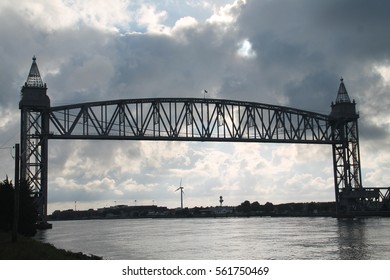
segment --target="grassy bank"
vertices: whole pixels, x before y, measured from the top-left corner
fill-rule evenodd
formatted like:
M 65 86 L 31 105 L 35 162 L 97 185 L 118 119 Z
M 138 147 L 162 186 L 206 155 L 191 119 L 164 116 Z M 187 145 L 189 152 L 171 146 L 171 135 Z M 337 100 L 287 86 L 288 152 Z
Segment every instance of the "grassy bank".
M 76 253 L 64 250 L 55 248 L 53 245 L 22 236 L 18 236 L 18 241 L 14 243 L 11 240 L 11 233 L 0 232 L 0 260 L 96 260 L 102 258 L 92 255 L 86 255 L 82 253 Z

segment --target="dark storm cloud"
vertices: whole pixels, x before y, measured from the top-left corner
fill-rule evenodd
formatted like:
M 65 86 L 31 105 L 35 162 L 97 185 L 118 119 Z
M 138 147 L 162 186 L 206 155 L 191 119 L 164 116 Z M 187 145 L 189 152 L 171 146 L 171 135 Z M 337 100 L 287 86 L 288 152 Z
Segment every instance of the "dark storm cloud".
M 377 142 L 382 141 L 386 141 L 388 138 L 389 133 L 390 135 L 390 127 L 387 123 L 387 125 L 379 125 L 371 122 L 371 121 L 364 119 L 360 119 L 359 133 L 360 140 L 361 139 L 365 141 L 368 140 L 372 140 Z
M 0 74 L 0 95 L 1 107 L 10 106 L 12 102 L 16 102 L 20 99 L 18 93 L 24 81 L 21 81 L 22 76 L 20 76 L 21 65 L 23 61 L 22 54 L 26 54 L 26 50 L 22 48 L 25 46 L 25 38 L 29 44 L 30 43 L 31 35 L 29 26 L 11 11 L 0 9 L 0 17 L 2 20 L 0 26 L 1 43 L 0 44 L 1 61 Z M 15 28 L 21 32 L 14 32 Z M 31 59 L 32 55 L 28 54 L 27 56 Z
M 361 63 L 372 59 L 376 60 L 389 59 L 389 50 L 390 40 L 385 31 L 390 24 L 390 19 L 386 11 L 390 11 L 390 3 L 386 1 L 309 1 L 305 0 L 289 1 L 275 0 L 277 1 L 249 1 L 244 7 L 238 21 L 241 33 L 250 39 L 258 55 L 259 64 L 265 67 L 277 67 L 277 65 L 285 65 L 288 71 L 310 71 L 323 68 L 335 71 L 339 68 L 343 70 L 352 64 Z
M 317 26 L 323 26 L 320 30 L 325 32 L 328 39 L 332 39 L 332 48 L 335 50 L 340 50 L 340 55 L 352 58 L 360 58 L 360 60 L 371 60 L 380 61 L 389 59 L 390 51 L 389 47 L 390 43 L 390 37 L 385 35 L 390 23 L 390 19 L 388 15 L 390 8 L 390 2 L 381 0 L 367 1 L 362 0 L 336 1 L 324 1 L 320 10 L 313 15 L 318 17 Z
M 360 112 L 370 115 L 360 121 L 365 122 L 373 111 L 385 112 L 388 98 L 381 94 L 382 100 L 378 96 L 383 90 L 381 83 L 374 71 L 375 65 L 388 63 L 390 58 L 390 37 L 388 36 L 390 21 L 388 14 L 390 10 L 390 1 L 356 1 L 352 0 L 340 1 L 309 1 L 305 0 L 287 1 L 275 1 L 248 1 L 242 10 L 237 22 L 239 27 L 241 36 L 249 39 L 257 55 L 256 60 L 261 73 L 265 77 L 263 86 L 258 90 L 269 91 L 274 88 L 279 90 L 278 94 L 285 96 L 286 105 L 324 113 L 330 113 L 329 105 L 336 97 L 338 86 L 338 79 L 343 75 L 351 99 L 357 99 L 361 109 L 366 107 L 371 108 Z M 371 134 L 363 130 L 377 131 L 380 138 L 387 134 L 388 130 L 384 128 L 382 124 L 369 121 L 361 125 L 362 136 Z
M 293 81 L 286 83 L 286 89 L 285 94 L 288 96 L 289 106 L 297 108 L 305 109 L 324 114 L 329 114 L 331 110 L 331 103 L 335 101 L 338 89 L 337 79 L 338 77 L 329 71 L 325 71 L 318 69 L 320 70 L 309 73 L 301 79 L 297 81 Z
M 261 46 L 274 46 L 265 49 L 272 51 L 274 56 L 279 54 L 288 65 L 290 60 L 298 65 L 301 58 L 310 58 L 309 54 L 332 54 L 332 56 L 319 56 L 331 62 L 344 58 L 348 59 L 360 56 L 362 60 L 370 59 L 380 60 L 389 58 L 389 47 L 390 40 L 385 31 L 389 25 L 390 21 L 388 14 L 390 2 L 378 0 L 370 1 L 351 0 L 339 1 L 334 0 L 326 1 L 313 1 L 301 0 L 291 1 L 278 0 L 274 1 L 249 1 L 244 7 L 239 19 L 240 28 L 243 34 L 248 34 L 254 42 L 256 47 L 261 51 Z M 277 57 L 271 56 L 267 58 L 271 61 Z M 291 58 L 288 57 L 291 50 Z
M 172 36 L 156 35 L 144 35 L 132 34 L 119 38 L 116 42 L 116 49 L 121 56 L 116 57 L 118 70 L 115 80 L 118 90 L 122 90 L 125 95 L 126 91 L 134 97 L 147 96 L 185 96 L 200 97 L 204 89 L 214 85 L 225 70 L 227 62 L 227 52 L 235 52 L 231 50 L 232 41 L 228 36 L 219 41 L 221 31 L 217 28 L 202 26 L 194 26 L 178 32 Z M 222 45 L 228 42 L 228 47 Z

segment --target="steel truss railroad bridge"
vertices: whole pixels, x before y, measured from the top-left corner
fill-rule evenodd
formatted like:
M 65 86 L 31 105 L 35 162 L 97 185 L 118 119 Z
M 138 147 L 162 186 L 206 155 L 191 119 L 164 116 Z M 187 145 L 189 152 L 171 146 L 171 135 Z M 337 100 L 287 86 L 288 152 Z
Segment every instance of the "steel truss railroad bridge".
M 331 106 L 331 114 L 327 115 L 286 107 L 251 102 L 202 98 L 160 98 L 115 100 L 75 104 L 64 106 L 51 107 L 46 85 L 43 83 L 34 57 L 27 80 L 21 91 L 22 95 L 19 105 L 21 112 L 21 155 L 20 178 L 29 181 L 32 186 L 41 222 L 46 224 L 48 181 L 48 139 L 143 140 L 247 142 L 327 144 L 332 145 L 336 210 L 338 215 L 380 211 L 389 202 L 389 188 L 363 188 L 362 184 L 359 148 L 358 117 L 355 107 L 355 101 L 351 102 L 342 79 L 338 91 L 336 101 Z

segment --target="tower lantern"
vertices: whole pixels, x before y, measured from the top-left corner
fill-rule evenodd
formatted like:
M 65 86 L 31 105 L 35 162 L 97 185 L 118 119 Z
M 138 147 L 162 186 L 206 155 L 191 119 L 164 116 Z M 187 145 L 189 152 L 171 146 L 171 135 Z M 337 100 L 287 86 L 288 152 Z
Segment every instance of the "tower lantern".
M 47 89 L 46 84 L 43 83 L 36 61 L 36 57 L 34 55 L 33 60 L 28 77 L 21 91 L 22 95 L 22 98 L 19 104 L 20 109 L 24 108 L 28 108 L 36 110 L 41 110 L 45 109 L 50 108 L 50 100 L 47 94 Z
M 332 102 L 331 108 L 332 108 L 331 114 L 331 118 L 336 119 L 342 119 L 351 121 L 359 118 L 359 116 L 356 112 L 356 103 L 354 100 L 351 102 L 347 91 L 344 83 L 344 79 L 342 78 L 341 77 L 340 82 L 339 89 L 337 95 L 335 103 Z

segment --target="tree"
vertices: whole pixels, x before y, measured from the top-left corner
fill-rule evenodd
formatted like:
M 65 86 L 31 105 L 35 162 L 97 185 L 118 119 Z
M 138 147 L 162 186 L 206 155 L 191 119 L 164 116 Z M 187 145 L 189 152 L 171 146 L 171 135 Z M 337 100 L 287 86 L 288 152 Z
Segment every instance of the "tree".
M 258 201 L 256 201 L 252 203 L 251 206 L 251 210 L 254 211 L 259 211 L 261 210 L 261 206 Z
M 36 233 L 36 224 L 38 219 L 38 215 L 36 206 L 34 202 L 34 199 L 32 195 L 31 185 L 24 179 L 20 184 L 20 203 L 19 222 L 18 229 L 19 233 L 28 236 L 34 236 Z
M 245 201 L 238 206 L 237 207 L 238 212 L 248 213 L 247 214 L 251 211 L 251 203 L 247 200 Z
M 18 231 L 20 234 L 28 236 L 34 236 L 36 232 L 37 212 L 32 195 L 30 184 L 26 181 L 22 181 L 20 184 L 20 200 Z M 12 181 L 9 181 L 7 177 L 3 182 L 0 182 L 0 230 L 7 231 L 11 231 L 13 223 L 14 205 L 14 193 L 15 193 Z
M 274 211 L 274 205 L 272 203 L 268 202 L 266 202 L 264 206 L 264 210 L 266 213 L 270 213 Z
M 12 181 L 8 181 L 8 177 L 2 182 L 0 182 L 0 230 L 7 231 L 12 230 L 13 218 L 14 196 L 14 190 L 12 185 Z

